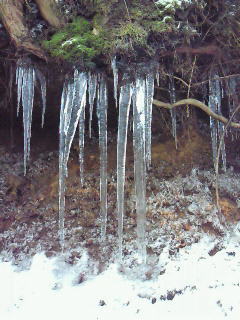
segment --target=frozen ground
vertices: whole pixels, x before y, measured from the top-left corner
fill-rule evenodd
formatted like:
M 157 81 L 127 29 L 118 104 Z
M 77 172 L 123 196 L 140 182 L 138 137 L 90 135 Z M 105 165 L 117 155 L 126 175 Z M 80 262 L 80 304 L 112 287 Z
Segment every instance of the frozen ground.
M 95 320 L 120 319 L 128 320 L 171 319 L 207 319 L 212 320 L 229 319 L 240 320 L 240 227 L 236 227 L 222 241 L 222 249 L 213 255 L 209 254 L 215 245 L 215 238 L 205 235 L 199 242 L 183 248 L 170 259 L 162 252 L 156 268 L 160 268 L 157 276 L 150 280 L 139 280 L 138 273 L 144 271 L 142 266 L 129 268 L 125 272 L 115 264 L 111 264 L 105 272 L 94 275 L 94 270 L 89 274 L 85 281 L 83 275 L 88 273 L 89 263 L 89 258 L 85 250 L 74 265 L 65 262 L 65 257 L 59 256 L 49 259 L 42 253 L 34 256 L 31 266 L 28 270 L 22 270 L 8 262 L 0 262 L 0 320 L 77 319 Z

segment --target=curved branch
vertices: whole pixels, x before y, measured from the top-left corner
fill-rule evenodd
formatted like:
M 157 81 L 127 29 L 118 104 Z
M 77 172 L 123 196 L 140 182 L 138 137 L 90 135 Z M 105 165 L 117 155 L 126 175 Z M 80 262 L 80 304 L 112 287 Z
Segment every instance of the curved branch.
M 213 118 L 225 124 L 227 124 L 229 120 L 221 115 L 217 114 L 210 110 L 210 108 L 199 100 L 188 98 L 190 99 L 185 99 L 178 101 L 177 102 L 173 104 L 165 103 L 161 101 L 155 99 L 153 100 L 153 104 L 158 107 L 162 107 L 170 110 L 175 107 L 176 107 L 189 104 L 199 108 Z M 232 122 L 231 121 L 230 126 L 236 128 L 240 128 L 240 123 Z

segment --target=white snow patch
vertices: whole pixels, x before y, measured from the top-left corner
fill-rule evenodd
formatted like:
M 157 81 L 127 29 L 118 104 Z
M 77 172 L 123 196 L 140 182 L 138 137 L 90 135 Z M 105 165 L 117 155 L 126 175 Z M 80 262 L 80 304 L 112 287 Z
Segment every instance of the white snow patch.
M 159 0 L 154 3 L 159 4 L 165 6 L 181 6 L 181 4 L 186 3 L 191 3 L 192 0 Z
M 0 262 L 0 320 L 72 319 L 99 320 L 120 320 L 182 319 L 187 320 L 240 319 L 240 254 L 239 250 L 240 238 L 237 228 L 234 237 L 226 238 L 223 243 L 224 248 L 213 256 L 208 255 L 209 250 L 213 248 L 216 243 L 211 237 L 205 237 L 198 243 L 180 250 L 179 255 L 166 263 L 166 272 L 153 280 L 144 281 L 121 274 L 116 264 L 112 264 L 106 271 L 97 276 L 93 275 L 84 282 L 76 285 L 76 278 L 88 269 L 88 255 L 84 254 L 77 265 L 72 266 L 64 262 L 64 258 L 60 257 L 49 259 L 43 254 L 37 254 L 33 259 L 30 270 L 20 271 L 10 263 Z M 175 297 L 171 300 L 167 299 L 168 292 L 175 292 Z

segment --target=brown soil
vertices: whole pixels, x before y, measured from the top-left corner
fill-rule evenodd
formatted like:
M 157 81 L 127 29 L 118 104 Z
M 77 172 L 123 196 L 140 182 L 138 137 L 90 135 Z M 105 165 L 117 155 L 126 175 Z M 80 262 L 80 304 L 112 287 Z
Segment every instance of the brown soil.
M 10 151 L 6 145 L 0 147 L 1 178 L 0 211 L 0 251 L 10 260 L 22 261 L 26 256 L 31 256 L 39 251 L 45 251 L 47 255 L 53 255 L 60 251 L 58 240 L 58 154 L 57 150 L 48 150 L 43 152 L 35 142 L 32 146 L 32 157 L 27 176 L 22 175 L 22 162 L 23 154 L 18 152 Z M 99 261 L 106 262 L 116 246 L 117 221 L 116 216 L 116 142 L 114 138 L 109 141 L 109 159 L 108 210 L 107 245 L 102 247 L 99 242 L 99 231 L 100 227 L 99 214 L 99 160 L 98 143 L 96 139 L 86 141 L 85 158 L 85 182 L 82 188 L 79 183 L 78 147 L 74 145 L 69 162 L 69 176 L 67 181 L 66 200 L 66 246 L 72 250 L 74 257 L 79 255 L 77 248 L 81 246 L 86 248 L 90 256 Z M 153 181 L 169 181 L 176 176 L 184 176 L 190 173 L 193 168 L 210 169 L 211 165 L 211 154 L 209 140 L 192 129 L 184 132 L 178 137 L 178 149 L 176 149 L 174 139 L 167 136 L 165 142 L 160 142 L 157 136 L 153 137 L 152 156 L 152 168 L 149 173 L 147 192 L 148 197 L 161 192 Z M 170 224 L 176 235 L 175 246 L 177 250 L 189 244 L 184 237 L 184 233 L 193 233 L 196 227 L 188 218 L 187 208 L 182 201 L 180 206 L 171 207 L 167 198 L 161 203 L 162 208 L 157 215 L 154 210 L 148 209 L 147 218 L 151 224 L 148 228 L 167 228 Z M 133 163 L 132 146 L 129 142 L 126 172 L 126 216 L 127 222 L 124 230 L 129 233 L 129 239 L 133 239 L 136 225 L 134 202 L 132 205 L 131 198 L 134 193 L 133 178 Z M 235 202 L 226 196 L 219 201 L 223 212 L 218 213 L 225 217 L 227 222 L 235 224 L 240 218 L 240 212 Z M 206 222 L 201 225 L 199 230 L 219 236 L 219 230 Z M 215 207 L 214 202 L 209 202 L 209 212 Z M 177 223 L 181 218 L 183 222 Z

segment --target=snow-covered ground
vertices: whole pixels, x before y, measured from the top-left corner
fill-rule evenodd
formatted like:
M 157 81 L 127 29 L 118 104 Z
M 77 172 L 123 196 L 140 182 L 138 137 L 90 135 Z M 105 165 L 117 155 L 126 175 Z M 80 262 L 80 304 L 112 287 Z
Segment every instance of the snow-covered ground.
M 8 262 L 0 262 L 0 320 L 76 319 L 95 320 L 122 319 L 126 320 L 173 319 L 205 319 L 213 320 L 228 319 L 240 319 L 240 227 L 236 227 L 221 243 L 223 248 L 213 255 L 208 255 L 216 243 L 215 239 L 206 235 L 197 243 L 181 249 L 178 254 L 170 259 L 163 252 L 156 267 L 164 271 L 153 279 L 144 281 L 138 279 L 136 270 L 120 268 L 115 264 L 110 265 L 106 271 L 97 275 L 92 272 L 85 281 L 81 281 L 81 275 L 86 273 L 88 269 L 89 258 L 85 252 L 74 266 L 66 263 L 63 256 L 48 258 L 43 254 L 36 254 L 29 270 L 22 270 Z M 140 273 L 143 267 L 139 266 Z

